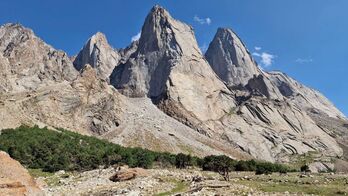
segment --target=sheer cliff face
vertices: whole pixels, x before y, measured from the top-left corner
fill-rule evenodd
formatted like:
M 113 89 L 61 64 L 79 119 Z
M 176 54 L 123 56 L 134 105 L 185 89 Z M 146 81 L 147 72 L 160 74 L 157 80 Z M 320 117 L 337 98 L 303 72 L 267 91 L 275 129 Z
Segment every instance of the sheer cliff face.
M 57 82 L 65 81 L 70 81 L 76 78 L 77 72 L 73 67 L 66 53 L 54 49 L 35 36 L 31 30 L 23 27 L 23 26 L 15 24 L 6 24 L 0 27 L 0 66 L 2 75 L 0 79 L 0 92 L 34 90 L 41 86 L 45 86 Z
M 233 106 L 233 99 L 227 94 L 231 94 L 222 81 L 218 79 L 213 71 L 202 55 L 196 42 L 192 28 L 185 24 L 172 18 L 167 11 L 157 5 L 151 11 L 147 17 L 143 26 L 142 32 L 136 52 L 131 55 L 127 62 L 116 67 L 110 79 L 112 84 L 121 92 L 125 95 L 132 97 L 149 97 L 156 102 L 166 102 L 166 106 L 175 107 L 188 115 L 203 121 L 211 119 L 216 119 L 222 116 L 229 108 Z
M 260 71 L 251 57 L 248 51 L 242 42 L 238 37 L 232 30 L 225 28 L 219 28 L 205 55 L 206 58 L 217 75 L 231 87 L 236 86 L 242 85 L 242 86 L 246 85 L 251 78 L 260 74 Z
M 237 106 L 233 109 L 233 113 L 237 115 L 232 118 L 224 118 L 224 124 L 231 124 L 226 127 L 222 128 L 226 137 L 231 143 L 240 147 L 243 151 L 247 151 L 255 157 L 268 157 L 267 159 L 271 160 L 275 158 L 279 160 L 284 158 L 282 154 L 301 154 L 316 149 L 331 154 L 340 154 L 340 149 L 335 141 L 323 130 L 317 125 L 318 118 L 311 119 L 312 112 L 322 115 L 341 119 L 343 116 L 327 99 L 318 92 L 301 84 L 282 73 L 278 72 L 267 73 L 258 69 L 241 40 L 234 34 L 232 30 L 219 28 L 205 56 L 213 69 L 216 73 L 236 94 Z M 320 144 L 325 142 L 325 146 Z M 238 134 L 239 131 L 244 134 Z
M 205 55 L 206 58 L 215 72 L 230 88 L 246 89 L 254 95 L 264 96 L 270 99 L 290 102 L 301 108 L 305 111 L 320 112 L 330 117 L 339 118 L 344 118 L 344 116 L 338 109 L 334 107 L 332 103 L 319 92 L 313 89 L 309 88 L 286 75 L 280 72 L 269 72 L 261 71 L 251 57 L 244 44 L 232 30 L 224 28 L 219 28 Z
M 102 79 L 108 80 L 113 70 L 118 64 L 121 58 L 120 54 L 109 45 L 106 38 L 104 34 L 98 32 L 90 38 L 74 60 L 73 64 L 77 70 L 80 70 L 87 64 L 91 65 L 96 71 L 98 77 Z

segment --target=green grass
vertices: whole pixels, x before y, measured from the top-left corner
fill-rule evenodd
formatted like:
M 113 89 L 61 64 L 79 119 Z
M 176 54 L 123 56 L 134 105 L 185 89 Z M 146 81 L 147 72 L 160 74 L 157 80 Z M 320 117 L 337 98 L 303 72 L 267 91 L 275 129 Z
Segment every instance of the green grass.
M 292 193 L 321 195 L 325 196 L 338 195 L 348 195 L 348 187 L 346 183 L 344 178 L 337 177 L 332 179 L 328 182 L 325 181 L 325 178 L 330 178 L 325 176 L 314 175 L 314 177 L 300 178 L 297 176 L 292 175 L 288 176 L 276 176 L 272 175 L 271 177 L 265 176 L 264 177 L 252 178 L 252 180 L 240 180 L 236 182 L 238 183 L 264 192 L 268 192 L 275 193 L 275 192 L 282 193 L 287 192 Z
M 54 173 L 42 171 L 42 169 L 30 169 L 29 167 L 28 171 L 31 176 L 35 178 L 43 177 L 45 182 L 46 182 L 48 186 L 52 187 L 53 186 L 57 186 L 59 183 L 60 179 L 64 178 L 68 178 L 71 174 L 72 173 L 66 173 L 59 175 L 58 175 Z
M 185 191 L 188 187 L 188 185 L 184 182 L 175 180 L 171 180 L 171 182 L 175 184 L 175 187 L 169 191 L 156 194 L 155 196 L 167 196 L 177 193 Z
M 31 176 L 35 178 L 42 177 L 49 177 L 53 175 L 55 174 L 50 172 L 45 172 L 41 170 L 43 169 L 30 169 L 29 167 L 28 171 Z
M 292 167 L 296 168 L 300 168 L 301 166 L 315 162 L 316 157 L 320 156 L 319 152 L 311 151 L 310 152 L 300 155 L 294 155 L 291 157 Z

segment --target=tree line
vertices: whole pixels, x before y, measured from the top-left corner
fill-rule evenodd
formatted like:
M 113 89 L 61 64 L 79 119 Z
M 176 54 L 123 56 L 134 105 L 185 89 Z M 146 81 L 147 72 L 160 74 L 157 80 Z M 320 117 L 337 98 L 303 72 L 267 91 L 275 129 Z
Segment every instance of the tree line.
M 21 126 L 15 129 L 6 129 L 1 131 L 0 140 L 0 150 L 7 152 L 10 156 L 29 168 L 38 169 L 49 172 L 53 172 L 61 170 L 72 171 L 82 171 L 95 169 L 101 166 L 107 167 L 117 164 L 125 164 L 131 167 L 151 168 L 154 166 L 166 168 L 167 167 L 185 168 L 190 167 L 199 167 L 205 170 L 219 172 L 227 181 L 229 178 L 229 172 L 234 171 L 254 171 L 258 174 L 266 174 L 274 172 L 279 172 L 283 173 L 291 171 L 288 167 L 284 165 L 258 161 L 254 160 L 244 161 L 236 161 L 224 155 L 213 155 L 202 158 L 180 153 L 174 154 L 163 152 L 157 152 L 145 149 L 124 147 L 95 137 L 82 135 L 62 129 L 55 130 L 51 130 L 47 128 Z

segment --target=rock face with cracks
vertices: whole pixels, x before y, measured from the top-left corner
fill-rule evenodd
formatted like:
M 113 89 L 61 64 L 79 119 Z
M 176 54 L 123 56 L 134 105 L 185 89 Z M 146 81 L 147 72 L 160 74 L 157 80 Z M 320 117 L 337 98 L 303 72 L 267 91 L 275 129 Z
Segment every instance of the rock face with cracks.
M 137 50 L 131 55 L 127 62 L 116 67 L 110 78 L 111 84 L 115 86 L 120 92 L 127 96 L 134 97 L 149 97 L 155 102 L 161 105 L 160 107 L 168 113 L 172 113 L 173 109 L 178 111 L 176 118 L 182 121 L 189 121 L 186 123 L 194 126 L 200 121 L 214 120 L 218 119 L 227 112 L 229 108 L 234 106 L 234 101 L 229 90 L 226 87 L 217 77 L 201 53 L 196 41 L 191 27 L 183 23 L 172 18 L 168 12 L 161 7 L 155 6 L 146 18 L 142 31 Z
M 79 70 L 83 69 L 84 65 L 87 64 L 91 65 L 96 71 L 98 77 L 102 79 L 108 80 L 110 75 L 113 70 L 118 64 L 121 59 L 121 55 L 114 49 L 109 45 L 106 38 L 104 34 L 98 32 L 90 38 L 82 49 L 76 57 L 73 63 L 76 69 Z
M 205 56 L 208 61 L 213 69 L 220 78 L 227 83 L 228 86 L 236 86 L 240 85 L 242 86 L 246 85 L 251 78 L 260 74 L 260 71 L 245 46 L 239 38 L 231 29 L 225 28 L 219 28 L 213 40 L 210 44 Z

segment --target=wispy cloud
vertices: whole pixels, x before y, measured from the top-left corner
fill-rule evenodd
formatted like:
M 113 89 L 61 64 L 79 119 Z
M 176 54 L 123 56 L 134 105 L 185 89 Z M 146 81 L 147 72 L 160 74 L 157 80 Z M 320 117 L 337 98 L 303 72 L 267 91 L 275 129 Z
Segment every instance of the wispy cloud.
M 256 56 L 261 58 L 261 62 L 263 66 L 264 65 L 266 67 L 268 67 L 272 65 L 274 61 L 274 59 L 276 56 L 272 54 L 265 52 L 260 53 L 256 52 L 252 53 L 253 56 Z
M 137 33 L 136 35 L 132 36 L 131 41 L 133 42 L 139 40 L 141 35 L 141 32 Z
M 208 48 L 208 45 L 206 43 L 202 43 L 204 44 L 200 46 L 200 49 L 203 55 L 207 50 Z
M 263 48 L 256 46 L 253 48 L 257 51 L 259 51 Z
M 211 18 L 207 17 L 208 18 L 201 18 L 196 15 L 195 15 L 193 19 L 195 22 L 199 22 L 198 23 L 203 25 L 204 24 L 210 25 L 212 21 Z
M 297 63 L 304 64 L 306 63 L 310 63 L 313 62 L 313 59 L 311 58 L 298 58 L 294 61 Z

